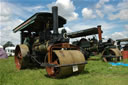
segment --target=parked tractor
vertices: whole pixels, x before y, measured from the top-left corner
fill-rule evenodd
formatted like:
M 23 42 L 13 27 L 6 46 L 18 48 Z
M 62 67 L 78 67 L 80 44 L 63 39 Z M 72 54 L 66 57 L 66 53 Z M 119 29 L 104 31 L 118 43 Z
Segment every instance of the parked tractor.
M 86 61 L 82 52 L 81 52 L 79 47 L 71 44 L 69 44 L 69 38 L 65 37 L 66 31 L 64 28 L 60 34 L 58 31 L 58 29 L 64 26 L 65 23 L 66 25 L 66 18 L 65 20 L 62 16 L 58 16 L 58 7 L 54 6 L 53 8 L 52 6 L 52 13 L 42 12 L 37 13 L 18 26 L 14 29 L 12 30 L 15 32 L 20 31 L 21 33 L 21 44 L 16 46 L 15 53 L 15 60 L 16 68 L 20 70 L 21 69 L 35 67 L 45 67 L 47 72 L 48 76 L 56 78 L 61 77 L 69 76 L 70 75 L 77 74 L 83 71 L 86 63 Z

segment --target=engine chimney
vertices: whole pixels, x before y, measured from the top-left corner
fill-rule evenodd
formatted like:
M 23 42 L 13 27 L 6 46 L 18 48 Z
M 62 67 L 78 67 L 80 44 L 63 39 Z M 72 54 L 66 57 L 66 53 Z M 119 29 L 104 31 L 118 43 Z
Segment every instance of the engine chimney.
M 52 8 L 53 18 L 53 34 L 58 34 L 58 7 L 57 6 L 53 6 Z
M 99 42 L 102 42 L 102 36 L 101 25 L 99 25 L 97 26 L 98 30 Z

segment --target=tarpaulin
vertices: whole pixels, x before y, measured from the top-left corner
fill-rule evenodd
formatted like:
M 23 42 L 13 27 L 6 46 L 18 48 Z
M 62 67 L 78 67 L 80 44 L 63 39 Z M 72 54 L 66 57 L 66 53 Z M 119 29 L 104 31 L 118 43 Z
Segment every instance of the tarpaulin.
M 120 62 L 117 63 L 111 62 L 108 63 L 111 64 L 113 66 L 120 66 L 120 65 L 124 66 L 128 66 L 128 64 Z
M 7 54 L 6 53 L 3 49 L 4 48 L 0 48 L 0 59 L 3 58 L 8 58 Z

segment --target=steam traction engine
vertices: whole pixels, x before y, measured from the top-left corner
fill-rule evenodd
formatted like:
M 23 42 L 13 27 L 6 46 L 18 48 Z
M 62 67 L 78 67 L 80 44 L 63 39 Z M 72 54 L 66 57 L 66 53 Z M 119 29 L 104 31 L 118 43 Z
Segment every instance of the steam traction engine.
M 15 55 L 15 60 L 16 68 L 20 70 L 21 69 L 30 67 L 28 68 L 35 67 L 45 67 L 49 77 L 61 77 L 68 76 L 70 75 L 79 73 L 83 71 L 86 63 L 84 56 L 80 51 L 79 47 L 69 44 L 69 38 L 65 37 L 66 31 L 64 28 L 61 33 L 58 32 L 58 28 L 63 27 L 64 24 L 66 24 L 66 20 L 63 17 L 59 16 L 58 15 L 58 9 L 55 5 L 53 8 L 52 6 L 52 13 L 41 12 L 35 14 L 13 30 L 14 32 L 21 31 L 21 44 L 16 46 Z
M 73 43 L 74 45 L 79 46 L 81 47 L 81 51 L 82 51 L 86 59 L 88 59 L 90 55 L 94 52 L 97 53 L 101 53 L 101 57 L 103 61 L 107 62 L 108 61 L 115 61 L 113 60 L 117 61 L 120 60 L 122 55 L 121 54 L 121 53 L 118 48 L 114 45 L 114 41 L 112 39 L 108 39 L 108 41 L 106 42 L 102 42 L 102 35 L 103 31 L 101 30 L 101 26 L 99 25 L 96 27 L 95 27 L 87 29 L 82 30 L 75 32 L 70 33 L 66 34 L 69 36 L 67 37 L 73 38 L 82 37 L 84 38 L 80 38 L 82 39 L 78 41 L 74 41 Z M 86 39 L 85 37 L 91 35 L 95 35 L 98 34 L 98 36 L 99 40 L 94 37 L 91 39 Z

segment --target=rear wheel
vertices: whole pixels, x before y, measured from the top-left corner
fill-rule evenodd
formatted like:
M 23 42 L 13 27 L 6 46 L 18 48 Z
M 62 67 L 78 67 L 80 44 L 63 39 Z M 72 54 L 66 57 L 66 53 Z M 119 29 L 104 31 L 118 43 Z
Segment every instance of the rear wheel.
M 103 54 L 102 52 L 102 57 L 103 61 L 107 62 L 108 61 L 119 61 L 121 56 L 121 54 L 119 50 L 115 48 L 111 48 L 108 50 L 104 50 Z
M 15 60 L 16 68 L 19 70 L 25 68 L 27 64 L 25 63 L 28 63 L 25 58 L 26 58 L 27 54 L 29 51 L 27 46 L 25 45 L 17 45 L 15 51 Z

